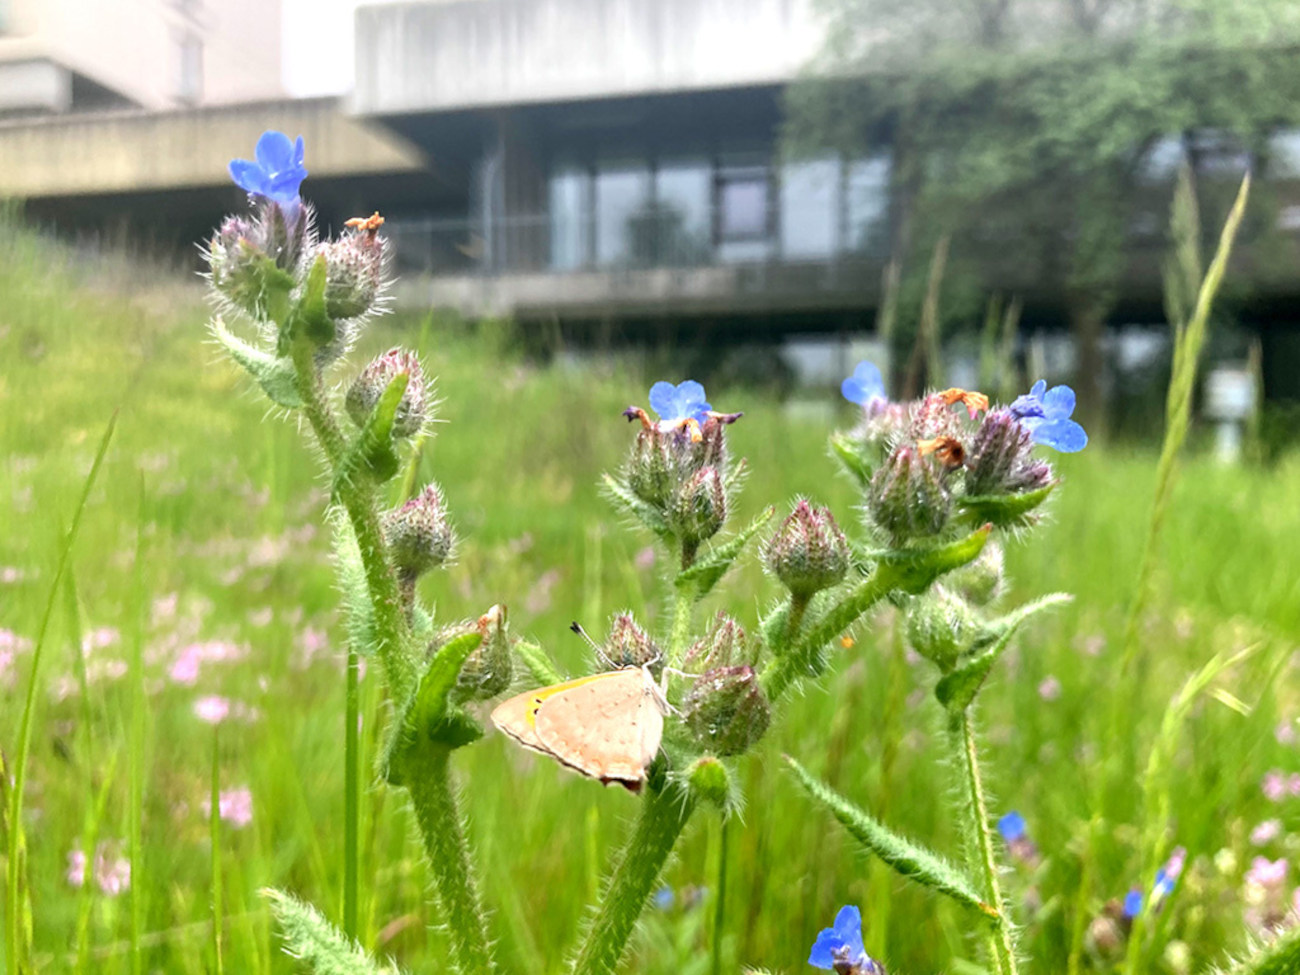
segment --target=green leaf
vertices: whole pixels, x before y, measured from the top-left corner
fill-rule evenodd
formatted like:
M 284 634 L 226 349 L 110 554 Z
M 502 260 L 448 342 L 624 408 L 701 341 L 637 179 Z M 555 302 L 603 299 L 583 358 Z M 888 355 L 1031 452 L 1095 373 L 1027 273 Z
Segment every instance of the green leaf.
M 280 925 L 287 953 L 305 963 L 315 975 L 399 975 L 400 969 L 390 964 L 380 964 L 321 915 L 314 907 L 280 890 L 267 888 L 263 893 L 271 903 L 272 911 Z
M 1031 523 L 1030 514 L 1044 502 L 1054 489 L 1057 481 L 1039 489 L 1010 495 L 980 496 L 965 496 L 958 499 L 958 504 L 967 521 L 977 524 L 990 523 L 999 528 L 1021 527 Z
M 635 495 L 627 486 L 606 472 L 603 476 L 602 486 L 609 500 L 642 523 L 646 527 L 662 539 L 668 540 L 672 538 L 672 533 L 662 513 L 656 508 Z
M 543 686 L 548 686 L 564 682 L 564 678 L 541 646 L 526 640 L 518 640 L 514 645 L 514 650 L 523 661 L 536 681 Z
M 228 330 L 221 318 L 216 318 L 211 325 L 211 331 L 233 359 L 244 368 L 273 402 L 286 408 L 296 409 L 303 405 L 297 389 L 296 373 L 291 360 L 287 358 L 280 358 L 243 341 Z
M 869 484 L 874 471 L 872 466 L 863 455 L 856 442 L 846 434 L 836 433 L 830 437 L 831 451 L 861 488 L 865 489 Z
M 888 550 L 872 554 L 877 561 L 876 576 L 880 577 L 880 585 L 914 595 L 922 593 L 941 575 L 967 564 L 977 558 L 987 542 L 993 526 L 986 524 L 967 536 L 951 543 L 935 547 Z
M 407 373 L 399 373 L 387 386 L 347 454 L 341 462 L 335 477 L 334 494 L 338 496 L 342 485 L 350 482 L 363 473 L 380 482 L 387 481 L 397 474 L 400 464 L 393 444 L 392 431 L 397 411 L 410 379 Z
M 469 632 L 453 638 L 442 645 L 430 661 L 413 696 L 391 726 L 381 765 L 390 784 L 403 784 L 404 750 L 431 747 L 433 742 L 450 748 L 460 747 L 481 737 L 482 731 L 475 721 L 462 711 L 452 708 L 450 696 L 462 668 L 469 657 L 482 643 L 483 635 L 478 632 Z
M 301 329 L 301 333 L 314 345 L 318 347 L 327 345 L 335 339 L 336 329 L 333 321 L 327 313 L 325 295 L 327 280 L 327 265 L 324 255 L 318 255 L 308 273 L 304 291 L 299 301 L 295 314 L 297 322 L 295 327 Z
M 966 661 L 938 682 L 935 692 L 937 698 L 948 710 L 956 712 L 963 711 L 970 706 L 995 662 L 1005 650 L 1019 625 L 1036 613 L 1070 601 L 1072 597 L 1066 594 L 1057 593 L 1040 598 L 989 624 L 985 641 L 992 639 L 992 645 Z
M 814 800 L 829 810 L 851 835 L 898 873 L 953 899 L 995 923 L 1000 923 L 1001 916 L 980 897 L 971 881 L 954 866 L 939 856 L 889 829 L 869 814 L 815 778 L 790 756 L 784 757 L 803 787 Z
M 373 611 L 364 564 L 350 519 L 340 510 L 333 518 L 333 551 L 345 615 L 349 644 L 359 655 L 370 656 L 379 653 Z
M 728 540 L 711 548 L 708 552 L 701 556 L 688 568 L 680 572 L 675 579 L 677 589 L 694 589 L 695 599 L 701 599 L 712 590 L 731 567 L 748 542 L 771 520 L 776 510 L 774 506 L 770 506 L 762 512 L 743 530 Z

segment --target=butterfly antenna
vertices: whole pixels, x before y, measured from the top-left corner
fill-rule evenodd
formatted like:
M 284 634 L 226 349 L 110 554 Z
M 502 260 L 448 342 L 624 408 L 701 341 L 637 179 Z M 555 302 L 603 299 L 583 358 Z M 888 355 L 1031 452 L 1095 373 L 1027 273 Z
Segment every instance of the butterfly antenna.
M 612 670 L 617 668 L 613 661 L 609 658 L 600 645 L 596 643 L 585 630 L 579 622 L 573 621 L 570 625 L 570 630 L 580 636 L 589 646 L 596 655 L 598 659 L 604 663 L 608 668 Z

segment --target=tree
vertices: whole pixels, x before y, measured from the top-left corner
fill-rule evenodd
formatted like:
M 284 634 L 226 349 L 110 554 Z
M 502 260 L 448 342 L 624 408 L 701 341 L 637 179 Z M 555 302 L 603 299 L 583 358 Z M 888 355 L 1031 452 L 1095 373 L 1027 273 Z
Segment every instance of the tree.
M 819 0 L 830 25 L 825 48 L 811 72 L 787 94 L 787 140 L 794 149 L 863 147 L 886 142 L 893 154 L 894 254 L 914 278 L 924 274 L 925 255 L 941 235 L 952 236 L 954 261 L 980 256 L 979 267 L 998 266 L 999 278 L 1057 290 L 1065 302 L 1078 353 L 1075 386 L 1095 425 L 1101 397 L 1101 337 L 1128 270 L 1132 216 L 1156 203 L 1149 175 L 1153 159 L 1179 147 L 1193 166 L 1217 145 L 1232 145 L 1257 159 L 1266 154 L 1269 134 L 1300 121 L 1300 7 L 1283 0 Z M 1162 226 L 1167 197 L 1158 200 Z

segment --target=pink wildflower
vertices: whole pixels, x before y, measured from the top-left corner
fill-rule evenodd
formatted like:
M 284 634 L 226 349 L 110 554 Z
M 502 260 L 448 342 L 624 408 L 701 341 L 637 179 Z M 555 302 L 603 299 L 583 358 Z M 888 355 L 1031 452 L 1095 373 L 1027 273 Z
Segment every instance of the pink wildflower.
M 221 820 L 229 823 L 236 828 L 242 828 L 250 823 L 253 817 L 252 793 L 248 787 L 241 787 L 230 790 L 219 791 L 218 802 L 218 815 Z M 211 801 L 204 801 L 205 816 L 211 814 Z
M 651 569 L 655 564 L 657 557 L 656 549 L 652 546 L 646 546 L 637 553 L 634 560 L 635 567 L 641 570 Z
M 1285 881 L 1288 870 L 1288 862 L 1283 858 L 1271 861 L 1264 857 L 1255 857 L 1245 878 L 1246 882 L 1267 889 L 1278 887 Z
M 1060 681 L 1055 676 L 1048 676 L 1038 685 L 1038 693 L 1041 699 L 1045 701 L 1055 701 L 1060 697 L 1062 689 Z
M 66 881 L 69 885 L 75 888 L 80 888 L 84 885 L 86 877 L 87 859 L 85 852 L 79 848 L 68 852 L 67 859 Z
M 109 856 L 102 844 L 96 853 L 94 868 L 96 882 L 105 895 L 115 897 L 130 889 L 131 876 L 130 862 L 119 856 Z
M 229 716 L 231 709 L 231 702 L 227 699 L 218 695 L 207 695 L 197 699 L 193 705 L 194 714 L 201 720 L 212 725 L 217 725 L 221 723 Z
M 1256 846 L 1263 846 L 1280 836 L 1282 832 L 1282 825 L 1279 819 L 1269 819 L 1258 824 L 1250 833 L 1250 842 Z
M 1278 802 L 1285 797 L 1287 790 L 1287 783 L 1281 772 L 1276 770 L 1270 770 L 1263 778 L 1261 782 L 1261 789 L 1264 795 L 1269 801 Z

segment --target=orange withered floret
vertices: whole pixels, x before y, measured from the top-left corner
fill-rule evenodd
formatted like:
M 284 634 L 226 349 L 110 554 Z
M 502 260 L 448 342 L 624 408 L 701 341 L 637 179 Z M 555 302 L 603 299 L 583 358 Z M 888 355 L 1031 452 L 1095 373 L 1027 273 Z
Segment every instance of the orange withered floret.
M 965 454 L 963 446 L 956 438 L 949 436 L 939 436 L 932 439 L 917 441 L 917 448 L 923 456 L 933 453 L 944 466 L 950 469 L 962 466 L 965 459 Z
M 946 405 L 950 406 L 959 401 L 966 407 L 971 418 L 974 419 L 978 412 L 983 411 L 987 412 L 990 404 L 987 396 L 979 392 L 953 387 L 939 393 Z

